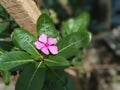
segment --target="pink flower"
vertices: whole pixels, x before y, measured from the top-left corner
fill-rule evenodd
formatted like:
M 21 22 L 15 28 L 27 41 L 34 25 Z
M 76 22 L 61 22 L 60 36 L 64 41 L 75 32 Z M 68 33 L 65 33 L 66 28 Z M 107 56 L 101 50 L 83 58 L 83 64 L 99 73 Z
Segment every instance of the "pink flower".
M 58 47 L 54 45 L 57 43 L 57 39 L 55 38 L 47 38 L 47 35 L 43 34 L 39 37 L 39 40 L 35 42 L 35 45 L 37 49 L 42 51 L 44 54 L 49 55 L 50 53 L 50 52 L 55 55 L 56 54 L 58 54 Z

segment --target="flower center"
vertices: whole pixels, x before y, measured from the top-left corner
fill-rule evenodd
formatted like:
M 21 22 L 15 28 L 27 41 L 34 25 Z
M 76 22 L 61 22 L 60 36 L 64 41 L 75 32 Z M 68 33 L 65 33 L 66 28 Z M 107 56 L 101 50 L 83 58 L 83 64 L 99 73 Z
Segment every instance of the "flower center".
M 49 47 L 49 43 L 45 43 L 45 47 Z

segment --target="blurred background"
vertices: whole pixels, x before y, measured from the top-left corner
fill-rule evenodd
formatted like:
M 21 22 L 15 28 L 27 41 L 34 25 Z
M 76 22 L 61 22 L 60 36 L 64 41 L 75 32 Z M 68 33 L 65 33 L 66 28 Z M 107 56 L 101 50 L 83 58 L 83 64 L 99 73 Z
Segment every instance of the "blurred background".
M 91 45 L 90 43 L 89 47 L 82 51 L 84 52 L 79 58 L 79 60 L 76 65 L 69 70 L 66 70 L 73 78 L 76 85 L 76 90 L 120 90 L 120 0 L 35 0 L 36 3 L 38 7 L 44 13 L 48 13 L 56 25 L 57 29 L 62 31 L 63 29 L 63 23 L 67 22 L 71 23 L 73 19 L 77 17 L 80 13 L 86 12 L 89 16 L 89 23 L 87 27 L 87 28 L 92 34 L 93 35 Z M 4 9 L 1 4 L 0 6 L 0 51 L 5 50 L 9 50 L 13 49 L 14 46 L 10 38 L 10 35 L 14 28 L 19 27 L 18 25 L 10 15 Z M 14 85 L 17 78 L 17 76 L 16 78 L 17 72 L 13 72 L 12 80 L 11 84 L 6 87 L 5 86 L 2 82 L 2 79 L 0 78 L 0 84 L 0 90 L 14 90 Z M 0 73 L 0 76 L 1 78 L 2 77 L 2 73 Z

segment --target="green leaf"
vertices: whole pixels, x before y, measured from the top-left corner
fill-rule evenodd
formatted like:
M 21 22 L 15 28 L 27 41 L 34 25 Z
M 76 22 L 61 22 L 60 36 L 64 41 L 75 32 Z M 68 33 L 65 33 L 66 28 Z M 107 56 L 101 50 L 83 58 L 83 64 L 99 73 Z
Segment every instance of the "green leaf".
M 58 70 L 54 70 L 54 73 L 50 71 L 47 71 L 47 72 L 46 76 L 47 74 L 46 80 L 44 86 L 42 90 L 49 90 L 51 87 L 51 90 L 54 90 L 52 89 L 57 90 L 76 90 L 75 87 L 74 81 L 73 81 L 72 77 L 65 72 L 63 71 L 65 70 L 60 70 L 56 69 Z
M 44 82 L 45 76 L 45 72 L 46 72 L 44 68 L 40 68 L 40 67 L 42 63 L 43 62 L 40 62 L 37 67 L 33 64 L 31 64 L 23 71 L 18 80 L 16 86 L 15 90 L 41 90 L 42 87 Z
M 72 32 L 83 31 L 87 29 L 87 25 L 88 25 L 90 20 L 90 16 L 89 13 L 85 12 L 81 13 L 75 20 L 74 25 L 72 29 Z
M 65 31 L 68 35 L 71 34 L 71 29 L 73 28 L 75 20 L 74 22 L 74 19 L 69 19 L 69 20 L 62 22 L 62 25 Z
M 11 74 L 10 71 L 4 71 L 3 78 L 3 80 L 5 84 L 9 84 Z
M 45 8 L 43 8 L 42 10 L 41 8 L 41 13 L 44 14 L 45 14 L 49 15 L 49 11 Z
M 4 8 L 1 4 L 0 2 L 0 17 L 5 18 L 6 19 L 8 15 L 8 14 Z
M 61 33 L 62 38 L 63 37 L 66 37 L 68 35 L 64 29 Z
M 0 48 L 4 49 L 2 50 L 10 51 L 14 46 L 13 42 L 9 41 L 0 41 Z
M 62 22 L 62 25 L 64 29 L 64 32 L 62 34 L 65 36 L 64 34 L 67 33 L 68 36 L 70 34 L 74 32 L 78 32 L 78 31 L 86 31 L 87 30 L 87 26 L 88 26 L 90 20 L 90 16 L 89 13 L 86 12 L 81 13 L 76 19 L 69 19 L 69 20 Z M 66 32 L 64 33 L 64 32 Z
M 9 25 L 9 22 L 6 22 L 2 21 L 3 23 L 0 22 L 0 33 L 7 29 Z
M 37 33 L 38 31 L 39 36 L 44 33 L 45 34 L 49 37 L 57 38 L 59 35 L 59 34 L 54 25 L 54 24 L 48 15 L 44 14 L 42 14 L 39 18 L 37 22 Z
M 6 30 L 1 33 L 0 34 L 0 38 L 6 38 L 10 37 L 10 33 L 7 33 L 10 31 Z
M 61 67 L 65 67 L 70 65 L 69 61 L 67 61 L 64 57 L 56 55 L 57 56 L 50 56 L 48 59 L 44 59 L 44 63 L 49 67 L 54 67 L 52 68 Z
M 30 54 L 32 55 L 37 59 L 41 58 L 42 57 L 38 51 L 36 49 L 34 45 L 34 42 L 37 41 L 34 35 L 33 35 L 29 32 L 26 30 L 21 28 L 17 28 L 17 30 L 16 28 L 12 34 L 12 36 L 11 36 L 13 41 L 17 46 L 26 51 Z
M 12 51 L 14 52 L 10 52 L 0 55 L 0 70 L 6 71 L 4 70 L 9 70 L 18 66 L 21 65 L 25 64 L 29 62 L 33 62 L 35 60 L 31 59 L 31 56 L 24 52 L 20 51 Z
M 5 52 L 1 47 L 0 50 L 0 55 L 4 53 Z
M 75 87 L 74 81 L 73 81 L 72 77 L 68 74 L 64 72 L 63 71 L 60 77 L 62 77 L 57 81 L 56 90 L 76 90 Z
M 85 47 L 90 43 L 91 39 L 91 34 L 88 32 L 76 32 L 74 33 L 73 33 L 67 36 L 58 42 L 57 45 L 59 50 L 59 54 L 58 55 L 68 58 L 69 58 L 75 55 L 79 52 L 79 48 L 81 48 Z
M 80 50 L 79 53 L 77 53 L 73 59 L 72 58 L 71 64 L 75 66 L 82 66 L 83 64 L 82 60 L 84 56 L 84 54 L 83 50 Z

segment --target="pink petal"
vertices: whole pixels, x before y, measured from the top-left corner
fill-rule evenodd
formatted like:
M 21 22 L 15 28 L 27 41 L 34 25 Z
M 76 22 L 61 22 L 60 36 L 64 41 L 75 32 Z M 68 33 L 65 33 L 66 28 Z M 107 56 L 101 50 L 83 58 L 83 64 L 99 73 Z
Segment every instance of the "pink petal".
M 35 45 L 37 49 L 40 49 L 44 47 L 44 44 L 43 44 L 38 41 L 34 43 L 36 44 Z
M 48 42 L 50 45 L 55 44 L 57 43 L 57 39 L 55 38 L 48 38 Z
M 40 50 L 44 53 L 44 54 L 49 55 L 49 53 L 48 48 L 44 47 Z
M 43 43 L 47 43 L 47 35 L 43 34 L 39 37 L 39 41 Z
M 50 46 L 49 49 L 52 54 L 58 54 L 58 47 L 56 46 Z

